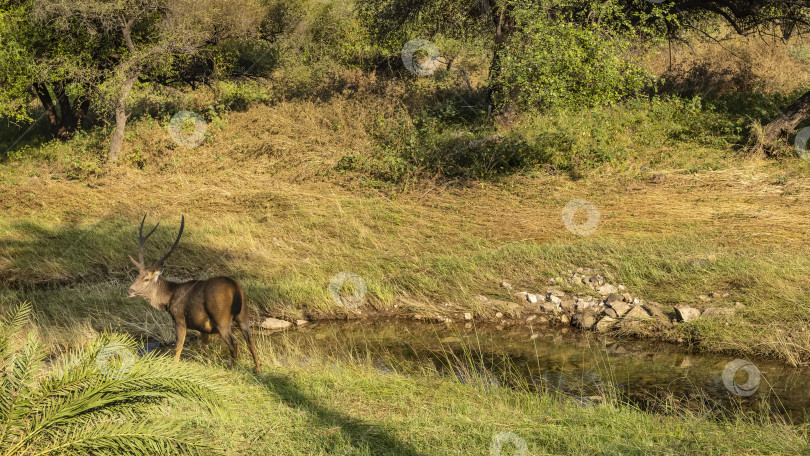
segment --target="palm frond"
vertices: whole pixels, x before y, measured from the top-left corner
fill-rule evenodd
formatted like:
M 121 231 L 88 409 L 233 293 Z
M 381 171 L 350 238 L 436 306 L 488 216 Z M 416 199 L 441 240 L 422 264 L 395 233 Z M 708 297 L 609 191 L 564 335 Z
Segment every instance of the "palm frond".
M 45 445 L 35 445 L 28 448 L 28 453 L 35 455 L 62 454 L 127 455 L 138 454 L 159 455 L 186 455 L 211 454 L 217 450 L 202 438 L 187 433 L 173 421 L 148 419 L 126 420 L 112 418 L 102 421 L 87 420 L 67 427 L 49 431 L 41 442 Z
M 1 369 L 10 355 L 10 340 L 13 335 L 19 332 L 28 321 L 32 308 L 31 304 L 28 301 L 19 303 L 19 304 L 5 313 L 0 320 L 0 364 Z
M 155 411 L 168 401 L 188 401 L 201 405 L 210 411 L 218 406 L 221 390 L 220 384 L 199 366 L 174 362 L 165 356 L 151 354 L 141 357 L 136 355 L 137 342 L 130 335 L 104 334 L 85 346 L 59 357 L 43 375 L 44 350 L 33 332 L 22 349 L 14 353 L 10 348 L 11 329 L 21 330 L 30 311 L 30 305 L 19 305 L 0 320 L 0 331 L 7 342 L 4 369 L 0 378 L 0 456 L 39 454 L 69 455 L 90 453 L 103 455 L 140 454 L 211 454 L 215 450 L 202 439 L 186 431 L 171 417 L 157 417 Z

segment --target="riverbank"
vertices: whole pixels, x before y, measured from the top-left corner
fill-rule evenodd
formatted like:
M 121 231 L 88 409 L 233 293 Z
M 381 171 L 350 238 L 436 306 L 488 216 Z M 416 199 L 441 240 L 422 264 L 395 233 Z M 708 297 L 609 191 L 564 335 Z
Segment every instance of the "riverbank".
M 800 454 L 808 451 L 806 440 L 790 428 L 759 423 L 741 418 L 735 422 L 717 423 L 698 415 L 678 416 L 656 416 L 613 403 L 585 406 L 548 395 L 539 396 L 500 389 L 486 389 L 435 378 L 418 378 L 360 368 L 317 366 L 272 368 L 258 377 L 229 374 L 233 384 L 228 391 L 220 422 L 206 426 L 204 430 L 217 442 L 225 445 L 229 454 L 390 454 L 394 455 L 543 454 L 598 454 L 634 452 L 640 454 Z M 184 416 L 196 416 L 194 410 L 181 410 Z M 189 418 L 196 426 L 201 424 L 198 419 Z
M 604 454 L 633 452 L 637 454 L 802 454 L 810 451 L 802 424 L 783 425 L 766 413 L 752 413 L 730 407 L 725 414 L 694 397 L 690 405 L 677 393 L 657 400 L 657 413 L 641 410 L 615 387 L 625 371 L 617 367 L 624 356 L 615 352 L 596 366 L 563 361 L 576 351 L 589 349 L 566 344 L 566 352 L 554 352 L 560 368 L 548 369 L 538 366 L 541 374 L 530 384 L 526 378 L 510 377 L 510 364 L 498 356 L 486 353 L 490 343 L 484 333 L 452 340 L 421 333 L 408 338 L 388 327 L 325 325 L 321 328 L 258 338 L 262 373 L 255 375 L 246 359 L 234 370 L 223 370 L 228 358 L 224 345 L 217 340 L 213 357 L 200 357 L 196 341 L 189 344 L 184 362 L 207 363 L 214 377 L 226 384 L 221 408 L 210 422 L 198 408 L 172 406 L 169 413 L 201 431 L 227 454 L 260 454 L 455 455 Z M 552 389 L 570 380 L 573 387 L 577 379 L 598 384 L 587 398 Z M 427 363 L 419 361 L 425 349 L 434 350 L 439 358 Z M 691 371 L 700 379 L 703 362 L 696 359 Z M 534 347 L 535 355 L 542 359 L 549 355 L 543 347 Z M 412 354 L 411 362 L 388 350 Z M 378 344 L 385 338 L 399 341 L 394 345 Z M 489 361 L 501 359 L 501 369 L 495 369 Z M 634 359 L 634 346 L 624 359 Z M 636 376 L 645 377 L 637 368 L 631 368 Z
M 173 340 L 167 317 L 153 313 L 145 303 L 124 297 L 133 273 L 126 256 L 137 252 L 136 227 L 143 213 L 162 225 L 146 248 L 147 260 L 166 250 L 175 236 L 180 214 L 187 216 L 182 242 L 167 264 L 166 275 L 186 279 L 224 274 L 240 278 L 258 314 L 287 320 L 384 316 L 439 316 L 461 321 L 468 312 L 478 321 L 494 321 L 501 311 L 507 324 L 526 324 L 509 313 L 508 302 L 516 302 L 512 292 L 499 285 L 505 279 L 517 290 L 543 294 L 551 279 L 581 267 L 594 269 L 635 296 L 658 303 L 671 318 L 673 306 L 686 304 L 698 308 L 744 306 L 733 315 L 697 320 L 654 336 L 711 350 L 775 357 L 796 365 L 810 360 L 810 333 L 806 329 L 806 296 L 810 295 L 809 226 L 807 164 L 799 160 L 780 162 L 748 160 L 715 149 L 692 149 L 718 169 L 692 171 L 695 159 L 680 164 L 674 159 L 651 167 L 643 160 L 602 167 L 578 179 L 555 173 L 540 173 L 473 182 L 427 182 L 394 192 L 361 187 L 338 176 L 299 178 L 288 172 L 268 173 L 266 160 L 214 154 L 251 117 L 264 114 L 265 109 L 235 115 L 211 141 L 197 149 L 175 151 L 174 164 L 167 169 L 115 167 L 90 180 L 67 180 L 56 163 L 27 160 L 7 162 L 2 169 L 6 184 L 0 190 L 3 253 L 0 259 L 0 302 L 5 306 L 27 299 L 34 303 L 40 321 L 54 334 L 76 333 L 79 337 L 108 328 Z M 342 305 L 330 295 L 329 281 L 344 270 L 361 276 L 367 288 L 361 308 Z M 588 236 L 568 229 L 562 218 L 567 203 L 579 199 L 588 200 L 599 213 L 599 223 Z M 587 212 L 579 210 L 573 225 L 587 224 Z M 717 296 L 709 303 L 701 296 Z

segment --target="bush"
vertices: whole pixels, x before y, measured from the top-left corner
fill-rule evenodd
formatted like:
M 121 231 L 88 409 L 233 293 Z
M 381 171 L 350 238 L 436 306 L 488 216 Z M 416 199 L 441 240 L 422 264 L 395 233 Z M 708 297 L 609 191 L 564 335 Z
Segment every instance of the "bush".
M 632 42 L 614 30 L 592 23 L 582 25 L 568 22 L 561 18 L 551 18 L 542 5 L 514 1 L 515 30 L 508 41 L 498 51 L 496 75 L 492 83 L 495 90 L 494 97 L 496 104 L 505 107 L 512 103 L 523 109 L 542 109 L 564 107 L 587 107 L 611 103 L 640 92 L 649 86 L 655 79 L 631 57 Z
M 219 83 L 220 97 L 220 101 L 226 106 L 231 109 L 238 110 L 245 110 L 253 103 L 265 103 L 269 101 L 270 97 L 267 91 L 263 88 L 261 84 L 253 82 L 236 82 L 224 81 Z

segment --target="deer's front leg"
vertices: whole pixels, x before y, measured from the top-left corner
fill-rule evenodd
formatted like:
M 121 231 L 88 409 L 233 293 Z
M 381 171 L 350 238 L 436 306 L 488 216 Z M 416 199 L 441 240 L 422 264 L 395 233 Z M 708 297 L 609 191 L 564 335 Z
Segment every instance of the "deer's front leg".
M 174 361 L 178 362 L 182 351 L 185 339 L 186 333 L 186 327 L 185 322 L 180 322 L 178 318 L 175 322 L 176 334 L 176 345 Z

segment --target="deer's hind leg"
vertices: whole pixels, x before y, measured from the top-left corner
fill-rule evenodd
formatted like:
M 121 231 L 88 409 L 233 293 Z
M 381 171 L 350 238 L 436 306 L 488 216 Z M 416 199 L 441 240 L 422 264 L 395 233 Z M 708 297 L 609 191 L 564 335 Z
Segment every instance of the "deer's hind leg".
M 243 308 L 243 311 L 236 315 L 235 320 L 239 326 L 241 332 L 246 341 L 248 347 L 251 353 L 255 366 L 255 370 L 258 375 L 260 367 L 257 357 L 256 349 L 254 343 L 250 329 L 249 320 L 247 313 Z
M 209 334 L 204 332 L 200 332 L 200 337 L 201 351 L 203 355 L 207 355 L 208 353 L 209 338 Z
M 218 325 L 217 329 L 220 335 L 229 347 L 231 355 L 231 367 L 235 366 L 237 359 L 237 346 L 235 338 L 231 330 L 231 325 Z

